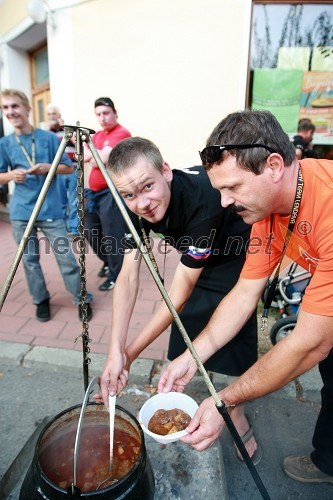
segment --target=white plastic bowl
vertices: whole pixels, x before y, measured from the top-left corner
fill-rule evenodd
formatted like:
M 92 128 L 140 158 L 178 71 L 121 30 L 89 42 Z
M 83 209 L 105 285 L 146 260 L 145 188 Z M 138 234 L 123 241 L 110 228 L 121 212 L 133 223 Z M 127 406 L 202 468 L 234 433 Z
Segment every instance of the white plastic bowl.
M 178 392 L 170 392 L 168 393 L 160 393 L 151 397 L 142 407 L 139 413 L 139 422 L 144 432 L 160 443 L 167 444 L 176 441 L 181 437 L 187 434 L 185 430 L 163 436 L 152 432 L 148 429 L 149 420 L 157 410 L 163 409 L 168 410 L 177 408 L 187 413 L 192 419 L 198 408 L 198 404 L 188 395 Z

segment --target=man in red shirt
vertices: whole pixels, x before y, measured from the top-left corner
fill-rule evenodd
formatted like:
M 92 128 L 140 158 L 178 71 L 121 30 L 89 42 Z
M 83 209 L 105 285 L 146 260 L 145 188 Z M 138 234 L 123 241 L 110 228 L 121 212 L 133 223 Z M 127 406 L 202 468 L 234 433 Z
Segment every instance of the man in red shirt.
M 121 240 L 123 236 L 123 221 L 122 216 L 101 172 L 96 163 L 90 151 L 86 150 L 84 155 L 85 169 L 85 209 L 85 218 L 86 238 L 96 254 L 102 260 L 103 265 L 97 276 L 108 278 L 98 288 L 103 291 L 107 291 L 113 289 L 122 264 L 123 255 L 120 250 Z M 95 102 L 95 112 L 102 129 L 93 135 L 92 140 L 103 162 L 107 162 L 111 149 L 120 141 L 131 136 L 130 132 L 118 123 L 118 115 L 113 101 L 108 97 L 100 97 Z

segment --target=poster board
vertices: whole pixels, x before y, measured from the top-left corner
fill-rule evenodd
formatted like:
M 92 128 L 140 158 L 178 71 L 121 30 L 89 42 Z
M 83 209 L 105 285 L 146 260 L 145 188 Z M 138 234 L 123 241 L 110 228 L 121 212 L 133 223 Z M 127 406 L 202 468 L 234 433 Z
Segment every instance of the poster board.
M 299 118 L 308 118 L 313 122 L 316 128 L 313 141 L 316 144 L 333 144 L 333 71 L 309 71 L 303 73 Z
M 333 71 L 308 71 L 280 69 L 276 68 L 271 69 L 259 68 L 254 71 L 252 109 L 263 109 L 271 111 L 278 120 L 285 132 L 291 137 L 296 134 L 299 119 L 306 118 L 310 119 L 316 127 L 313 143 L 317 145 L 333 145 Z
M 285 132 L 291 133 L 297 130 L 300 108 L 300 100 L 302 85 L 303 70 L 293 69 L 259 68 L 254 71 L 252 102 L 251 109 L 263 109 L 271 111 L 278 120 Z

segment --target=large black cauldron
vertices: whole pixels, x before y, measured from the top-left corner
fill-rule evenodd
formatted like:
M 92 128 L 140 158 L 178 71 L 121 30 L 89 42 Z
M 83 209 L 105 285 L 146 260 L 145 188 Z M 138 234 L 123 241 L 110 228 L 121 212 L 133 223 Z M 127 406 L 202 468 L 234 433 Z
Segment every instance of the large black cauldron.
M 48 468 L 48 464 L 57 467 L 56 461 L 57 457 L 52 455 L 52 447 L 56 441 L 76 431 L 81 409 L 81 404 L 68 409 L 54 417 L 44 428 L 36 444 L 34 457 L 25 477 L 20 493 L 20 500 L 41 500 L 42 498 L 50 500 L 57 500 L 74 496 L 82 498 L 95 498 L 99 500 L 109 499 L 148 500 L 153 500 L 155 487 L 154 482 L 154 477 L 150 462 L 146 452 L 143 432 L 136 418 L 123 408 L 116 406 L 115 430 L 120 426 L 122 430 L 135 438 L 139 443 L 139 452 L 131 469 L 120 479 L 112 485 L 85 492 L 79 490 L 73 493 L 75 489 L 61 487 L 50 480 L 45 472 Z M 90 428 L 89 432 L 95 427 L 108 422 L 108 413 L 103 405 L 91 403 L 85 408 L 84 421 L 84 426 Z M 67 453 L 71 464 L 73 457 L 73 447 L 69 440 Z M 94 454 L 94 445 L 89 451 L 92 457 Z M 69 476 L 73 477 L 73 466 Z M 47 459 L 45 459 L 45 450 L 47 450 Z M 79 455 L 81 449 L 80 444 Z

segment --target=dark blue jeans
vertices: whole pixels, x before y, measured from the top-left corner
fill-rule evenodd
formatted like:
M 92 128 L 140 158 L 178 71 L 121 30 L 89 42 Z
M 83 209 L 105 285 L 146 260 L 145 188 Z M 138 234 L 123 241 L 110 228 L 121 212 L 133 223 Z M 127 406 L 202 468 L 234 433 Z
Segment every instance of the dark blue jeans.
M 78 201 L 76 189 L 77 187 L 77 175 L 76 170 L 70 174 L 63 174 L 58 176 L 58 186 L 60 198 L 67 229 L 71 233 L 78 234 L 78 218 L 77 211 Z
M 81 304 L 81 298 L 80 269 L 72 249 L 70 240 L 68 238 L 65 224 L 63 219 L 53 219 L 55 220 L 36 221 L 33 227 L 22 258 L 27 282 L 34 304 L 38 304 L 45 300 L 50 298 L 43 272 L 40 263 L 40 250 L 41 244 L 44 251 L 52 250 L 54 254 L 66 288 L 72 296 L 72 300 L 74 304 Z M 17 245 L 21 242 L 23 235 L 28 223 L 27 221 L 21 221 L 15 220 L 11 222 L 13 235 Z M 92 294 L 87 292 L 87 302 L 92 301 Z M 37 228 L 45 235 L 46 239 L 38 235 Z
M 84 217 L 85 229 L 85 234 L 88 241 L 93 250 L 109 269 L 108 279 L 115 282 L 120 271 L 123 259 L 123 249 L 122 242 L 125 232 L 125 227 L 122 215 L 109 189 L 104 190 L 101 192 L 93 192 L 89 189 L 85 189 L 85 213 Z

